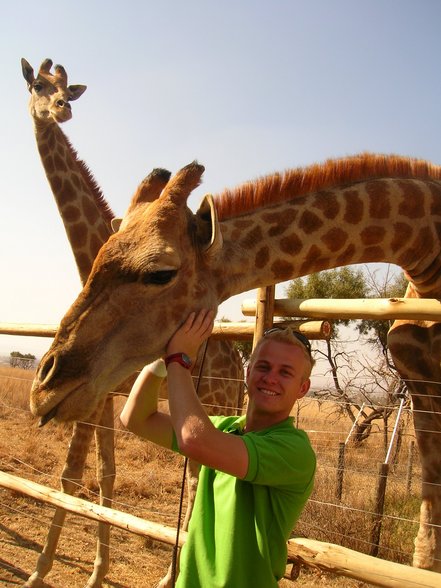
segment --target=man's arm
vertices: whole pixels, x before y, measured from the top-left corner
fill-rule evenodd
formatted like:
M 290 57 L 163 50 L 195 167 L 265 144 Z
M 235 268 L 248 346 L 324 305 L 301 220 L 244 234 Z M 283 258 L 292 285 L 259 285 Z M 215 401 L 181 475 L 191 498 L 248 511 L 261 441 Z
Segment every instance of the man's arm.
M 140 373 L 133 385 L 127 401 L 120 415 L 121 423 L 130 431 L 161 446 L 168 448 L 172 448 L 173 432 L 171 420 L 169 414 L 158 412 L 158 396 L 160 387 L 166 374 L 165 366 L 162 360 L 158 360 L 152 364 L 146 365 Z
M 171 362 L 168 367 L 168 390 L 171 419 L 180 451 L 188 457 L 202 464 L 243 479 L 248 469 L 248 452 L 244 441 L 239 437 L 222 432 L 215 428 L 205 412 L 196 394 L 190 371 L 176 362 Z M 212 331 L 214 315 L 213 311 L 201 311 L 197 314 L 192 313 L 187 320 L 171 339 L 167 347 L 167 354 L 184 352 L 191 357 L 195 357 L 202 342 L 208 338 Z

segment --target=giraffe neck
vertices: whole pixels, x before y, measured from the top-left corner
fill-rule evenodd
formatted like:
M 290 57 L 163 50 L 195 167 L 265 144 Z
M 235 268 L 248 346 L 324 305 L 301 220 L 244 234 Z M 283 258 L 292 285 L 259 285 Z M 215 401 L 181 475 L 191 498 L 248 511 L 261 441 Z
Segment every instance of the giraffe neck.
M 87 167 L 78 157 L 66 136 L 57 124 L 53 122 L 44 122 L 34 119 L 34 125 L 37 144 L 41 159 L 61 216 L 83 284 L 89 274 L 94 260 L 99 249 L 108 238 L 111 233 L 110 224 L 113 215 L 104 198 L 101 191 Z
M 441 289 L 440 267 L 441 199 L 441 181 L 402 179 L 380 179 L 308 194 L 286 201 L 243 213 L 220 221 L 223 243 L 223 253 L 213 269 L 214 278 L 221 302 L 235 294 L 264 285 L 274 284 L 308 274 L 345 265 L 372 262 L 389 262 L 401 266 L 408 274 L 418 295 L 438 296 Z

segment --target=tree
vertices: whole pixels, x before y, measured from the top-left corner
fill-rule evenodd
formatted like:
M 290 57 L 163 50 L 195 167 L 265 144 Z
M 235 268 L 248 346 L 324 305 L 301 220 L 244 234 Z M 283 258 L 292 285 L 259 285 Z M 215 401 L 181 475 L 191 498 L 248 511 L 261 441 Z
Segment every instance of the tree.
M 331 397 L 339 399 L 336 410 L 345 412 L 353 422 L 357 421 L 352 438 L 357 444 L 369 436 L 374 420 L 381 419 L 386 422 L 392 411 L 391 407 L 403 391 L 403 386 L 397 377 L 393 367 L 387 356 L 387 332 L 389 328 L 387 321 L 362 320 L 357 321 L 339 320 L 334 322 L 331 338 L 325 342 L 325 351 L 319 348 L 315 352 L 327 360 L 335 389 L 323 391 L 320 397 Z M 353 298 L 398 297 L 404 294 L 405 281 L 402 275 L 398 276 L 387 273 L 381 285 L 376 274 L 367 272 L 353 266 L 319 272 L 293 281 L 287 286 L 286 295 L 291 298 Z M 363 336 L 379 355 L 375 360 L 368 359 L 362 354 L 350 354 L 339 343 L 339 326 L 347 326 L 351 323 L 360 340 Z M 364 402 L 377 406 L 367 411 L 364 407 Z M 379 401 L 379 395 L 385 400 L 384 404 Z
M 23 354 L 17 351 L 10 352 L 10 366 L 15 368 L 16 367 L 24 369 L 32 369 L 34 366 L 34 362 L 36 358 L 33 354 Z

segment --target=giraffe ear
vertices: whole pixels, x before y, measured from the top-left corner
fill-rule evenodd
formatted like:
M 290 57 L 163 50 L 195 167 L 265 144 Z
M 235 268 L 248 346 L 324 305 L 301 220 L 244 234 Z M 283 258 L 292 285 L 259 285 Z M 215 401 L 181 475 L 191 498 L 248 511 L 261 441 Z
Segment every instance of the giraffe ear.
M 31 85 L 35 78 L 34 75 L 34 71 L 32 67 L 27 61 L 26 59 L 22 58 L 21 61 L 22 71 L 23 75 L 29 86 Z
M 210 195 L 206 195 L 203 200 L 196 214 L 197 238 L 198 241 L 202 246 L 204 253 L 211 257 L 211 256 L 216 255 L 221 250 L 223 243 L 222 235 L 220 229 L 213 197 Z
M 112 218 L 111 221 L 111 228 L 114 233 L 118 232 L 119 229 L 121 225 L 123 219 L 121 218 Z
M 78 99 L 85 91 L 88 87 L 85 85 L 69 85 L 67 89 L 68 93 L 69 101 L 73 101 Z

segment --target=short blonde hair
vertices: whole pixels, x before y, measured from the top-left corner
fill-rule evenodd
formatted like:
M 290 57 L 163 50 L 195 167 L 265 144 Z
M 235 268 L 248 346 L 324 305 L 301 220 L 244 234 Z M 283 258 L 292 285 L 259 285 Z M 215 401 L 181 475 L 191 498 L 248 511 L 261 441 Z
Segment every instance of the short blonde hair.
M 270 329 L 259 339 L 250 357 L 248 369 L 251 369 L 257 355 L 258 351 L 263 344 L 268 341 L 275 341 L 295 346 L 301 349 L 304 356 L 308 363 L 308 366 L 305 370 L 305 381 L 310 377 L 312 369 L 315 365 L 315 361 L 306 346 L 299 337 L 298 339 L 295 331 L 288 327 L 275 327 L 277 328 Z

